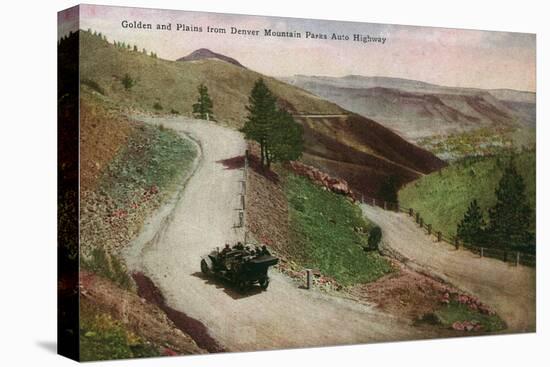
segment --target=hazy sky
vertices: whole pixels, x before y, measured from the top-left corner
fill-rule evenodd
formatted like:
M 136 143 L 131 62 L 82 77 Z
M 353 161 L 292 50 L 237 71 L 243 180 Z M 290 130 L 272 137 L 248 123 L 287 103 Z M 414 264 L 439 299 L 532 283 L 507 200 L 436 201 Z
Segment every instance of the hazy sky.
M 530 34 L 360 23 L 257 16 L 229 15 L 223 14 L 84 5 L 80 9 L 80 29 L 90 28 L 106 35 L 109 40 L 120 40 L 156 52 L 160 58 L 173 60 L 186 55 L 199 48 L 207 48 L 234 58 L 249 68 L 270 76 L 288 76 L 296 74 L 338 76 L 353 74 L 369 76 L 388 76 L 419 80 L 449 86 L 488 88 L 506 88 L 535 91 L 536 85 L 536 71 L 535 35 Z M 329 38 L 333 33 L 348 35 L 352 40 L 354 34 L 386 38 L 385 43 L 326 40 L 305 38 L 306 31 L 326 34 Z M 264 29 L 275 31 L 295 31 L 302 33 L 302 38 L 281 38 L 264 36 Z M 120 25 L 123 20 L 151 23 L 154 30 L 125 29 Z M 260 36 L 229 35 L 230 27 L 259 31 Z M 182 32 L 175 29 L 177 23 L 202 27 L 203 32 Z M 65 17 L 61 33 L 75 25 L 76 12 Z M 223 35 L 206 32 L 206 26 L 226 28 L 228 33 Z M 173 25 L 171 31 L 155 30 L 156 23 Z

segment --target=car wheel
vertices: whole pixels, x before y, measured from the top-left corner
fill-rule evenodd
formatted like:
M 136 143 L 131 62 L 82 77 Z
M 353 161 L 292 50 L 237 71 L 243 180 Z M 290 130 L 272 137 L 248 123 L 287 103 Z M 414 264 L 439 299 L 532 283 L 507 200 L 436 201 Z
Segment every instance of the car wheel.
M 245 291 L 247 287 L 247 282 L 243 280 L 242 280 L 238 282 L 238 287 L 241 292 Z
M 259 284 L 261 288 L 265 290 L 266 289 L 268 288 L 269 282 L 269 278 L 265 278 L 261 280 L 260 280 Z
M 206 261 L 203 258 L 201 261 L 201 270 L 203 274 L 208 275 L 209 271 L 208 265 Z

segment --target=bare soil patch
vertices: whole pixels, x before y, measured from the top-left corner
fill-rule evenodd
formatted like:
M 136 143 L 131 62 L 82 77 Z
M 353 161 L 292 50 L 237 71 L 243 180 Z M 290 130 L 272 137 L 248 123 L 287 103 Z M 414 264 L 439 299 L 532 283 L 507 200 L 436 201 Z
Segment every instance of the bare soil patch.
M 426 314 L 431 313 L 441 307 L 443 297 L 445 293 L 451 291 L 450 287 L 427 276 L 413 271 L 397 261 L 393 261 L 392 264 L 396 271 L 372 283 L 356 285 L 350 289 L 350 293 L 358 298 L 375 304 L 384 311 L 414 320 L 419 319 Z
M 112 160 L 121 148 L 125 147 L 129 136 L 132 134 L 134 128 L 127 119 L 119 115 L 114 112 L 110 112 L 89 98 L 81 98 L 80 107 L 80 180 L 80 187 L 83 192 L 95 189 L 97 183 L 103 171 Z

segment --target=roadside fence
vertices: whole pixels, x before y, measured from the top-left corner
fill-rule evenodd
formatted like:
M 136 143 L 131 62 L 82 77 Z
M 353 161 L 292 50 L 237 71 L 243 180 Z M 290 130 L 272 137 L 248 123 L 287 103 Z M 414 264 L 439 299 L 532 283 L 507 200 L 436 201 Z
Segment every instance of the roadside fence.
M 427 236 L 434 238 L 434 243 L 445 243 L 454 246 L 457 251 L 461 248 L 468 250 L 477 255 L 481 258 L 486 257 L 498 259 L 516 266 L 520 265 L 536 267 L 536 255 L 529 253 L 518 251 L 506 250 L 493 247 L 483 247 L 465 243 L 455 236 L 450 237 L 437 230 L 429 223 L 427 223 L 420 213 L 412 208 L 408 208 L 401 206 L 397 203 L 389 202 L 364 195 L 361 195 L 361 203 L 382 208 L 382 209 L 390 211 L 405 213 L 410 217 Z

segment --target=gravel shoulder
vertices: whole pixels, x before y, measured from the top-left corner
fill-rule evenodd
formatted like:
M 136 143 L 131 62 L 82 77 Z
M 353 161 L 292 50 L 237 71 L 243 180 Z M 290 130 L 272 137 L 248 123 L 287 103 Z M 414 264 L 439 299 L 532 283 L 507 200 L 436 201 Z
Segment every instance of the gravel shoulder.
M 285 276 L 275 271 L 269 271 L 272 279 L 269 289 L 265 292 L 253 291 L 243 295 L 217 282 L 203 277 L 200 272 L 200 257 L 215 247 L 243 238 L 242 229 L 234 229 L 238 219 L 239 195 L 243 170 L 226 168 L 220 161 L 243 155 L 246 148 L 245 141 L 239 132 L 208 122 L 183 118 L 140 117 L 143 122 L 164 125 L 197 142 L 201 150 L 194 172 L 185 184 L 185 188 L 153 216 L 140 236 L 124 254 L 131 271 L 140 271 L 147 275 L 163 293 L 170 307 L 182 311 L 206 325 L 211 335 L 230 351 L 240 351 L 348 344 L 427 338 L 436 336 L 409 325 L 409 321 L 386 314 L 375 308 L 348 300 L 298 288 Z
M 496 259 L 482 258 L 466 250 L 456 250 L 453 246 L 443 243 L 437 243 L 434 237 L 430 237 L 423 233 L 406 214 L 387 211 L 377 207 L 362 205 L 363 213 L 382 228 L 383 234 L 383 244 L 398 254 L 413 267 L 452 284 L 462 290 L 476 296 L 482 301 L 494 308 L 507 325 L 506 332 L 534 332 L 536 328 L 536 269 L 523 266 L 513 266 Z

